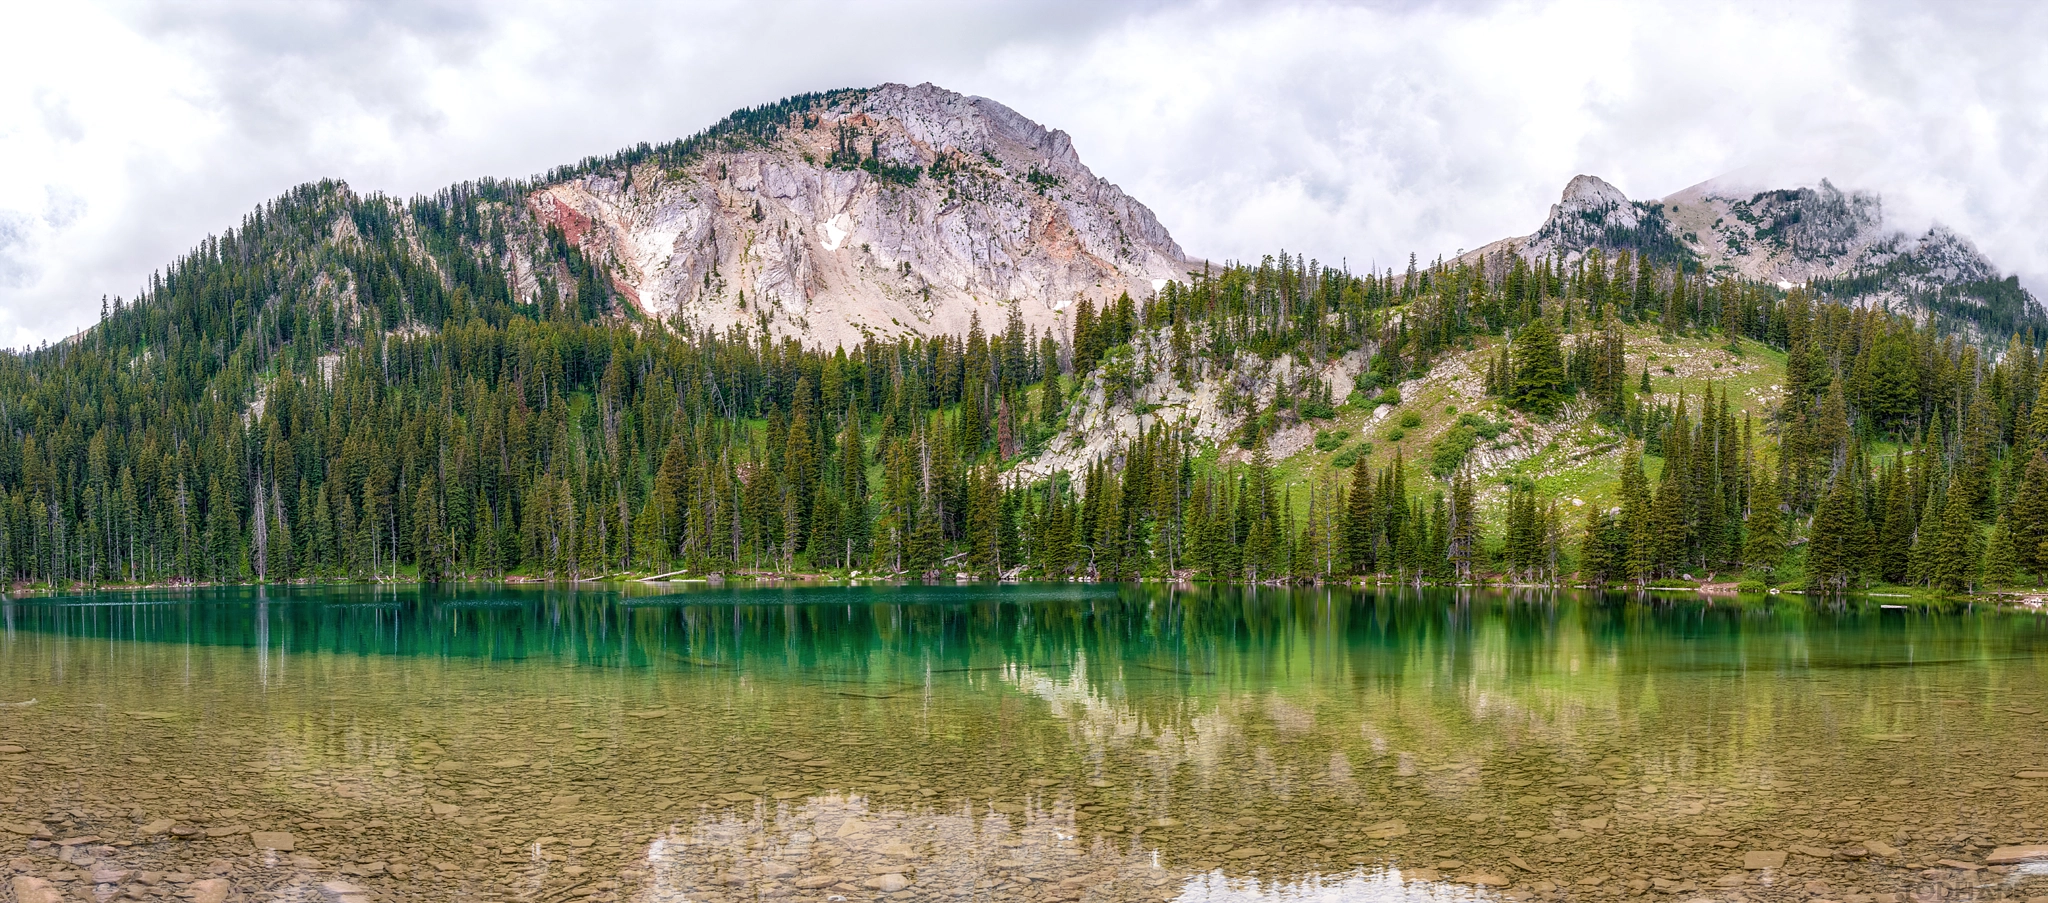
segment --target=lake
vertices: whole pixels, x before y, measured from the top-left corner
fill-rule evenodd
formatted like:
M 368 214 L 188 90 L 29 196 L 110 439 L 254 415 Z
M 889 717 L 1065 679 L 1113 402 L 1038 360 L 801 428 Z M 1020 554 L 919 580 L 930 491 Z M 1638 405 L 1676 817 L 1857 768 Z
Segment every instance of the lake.
M 15 894 L 219 900 L 789 901 L 1710 899 L 1789 900 L 2023 899 L 2048 893 L 2048 867 L 1999 848 L 2048 842 L 2048 617 L 1984 609 L 1947 612 L 1548 592 L 1042 586 L 727 588 L 628 587 L 242 588 L 81 595 L 0 602 L 0 844 Z

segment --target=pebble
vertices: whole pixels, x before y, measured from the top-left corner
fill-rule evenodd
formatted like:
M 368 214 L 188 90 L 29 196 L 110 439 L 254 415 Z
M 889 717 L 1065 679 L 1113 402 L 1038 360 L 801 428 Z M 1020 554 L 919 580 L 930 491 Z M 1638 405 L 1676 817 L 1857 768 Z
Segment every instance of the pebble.
M 1368 838 L 1384 840 L 1406 836 L 1409 832 L 1407 824 L 1401 820 L 1389 820 L 1378 823 L 1367 828 L 1365 833 Z
M 326 882 L 321 885 L 322 893 L 336 903 L 366 903 L 370 900 L 369 890 L 348 882 L 335 880 Z
M 66 903 L 64 895 L 46 879 L 24 876 L 15 876 L 11 883 L 14 896 L 17 903 Z
M 226 878 L 209 878 L 193 882 L 188 889 L 192 903 L 225 903 L 231 886 Z
M 903 874 L 892 872 L 879 875 L 864 882 L 864 886 L 886 893 L 894 893 L 910 886 L 911 883 Z
M 1986 858 L 1987 863 L 1993 865 L 2007 865 L 2040 858 L 2048 858 L 2048 845 L 2017 845 L 1996 847 Z
M 1746 851 L 1743 856 L 1743 868 L 1750 870 L 1778 869 L 1784 866 L 1788 853 L 1784 851 Z
M 269 850 L 283 852 L 292 852 L 295 848 L 295 837 L 289 832 L 253 832 L 251 838 L 255 847 L 260 850 Z

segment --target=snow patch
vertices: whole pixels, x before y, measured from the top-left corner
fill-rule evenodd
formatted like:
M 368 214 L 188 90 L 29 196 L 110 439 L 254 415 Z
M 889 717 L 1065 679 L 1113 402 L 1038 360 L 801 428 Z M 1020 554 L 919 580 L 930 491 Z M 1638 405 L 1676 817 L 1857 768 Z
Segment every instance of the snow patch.
M 1156 278 L 1151 281 L 1152 290 L 1156 293 L 1162 290 L 1169 280 L 1162 278 Z
M 836 251 L 839 246 L 850 233 L 851 220 L 846 214 L 842 213 L 818 225 L 825 237 L 822 246 L 825 251 Z
M 1781 291 L 1790 291 L 1794 286 L 1792 282 L 1780 280 L 1782 281 L 1777 282 L 1777 286 Z

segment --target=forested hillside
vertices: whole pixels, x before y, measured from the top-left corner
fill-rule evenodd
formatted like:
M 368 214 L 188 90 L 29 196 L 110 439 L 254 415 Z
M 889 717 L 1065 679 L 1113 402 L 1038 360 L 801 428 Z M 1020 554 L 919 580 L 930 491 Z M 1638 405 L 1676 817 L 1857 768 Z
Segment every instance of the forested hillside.
M 850 96 L 830 93 L 743 112 L 697 138 L 582 164 L 534 183 L 477 182 L 409 201 L 356 194 L 336 182 L 298 187 L 165 269 L 136 300 L 109 299 L 101 323 L 63 343 L 0 358 L 0 570 L 15 585 L 489 577 L 566 579 L 720 573 L 1063 579 L 1336 580 L 1354 576 L 1613 582 L 1746 579 L 1839 590 L 1881 582 L 1960 590 L 2048 572 L 2048 413 L 2036 409 L 2044 369 L 2034 334 L 2011 335 L 2002 354 L 1884 311 L 1846 307 L 1669 256 L 1587 248 L 1530 259 L 1511 249 L 1392 272 L 1358 273 L 1281 253 L 1254 264 L 1199 264 L 1141 297 L 1006 300 L 958 333 L 913 330 L 809 347 L 761 319 L 709 328 L 683 308 L 651 316 L 616 257 L 536 198 L 551 186 L 703 164 L 717 149 L 754 148 Z M 846 178 L 946 185 L 957 170 L 890 171 L 874 153 L 830 164 Z M 999 131 L 1062 147 L 1062 137 L 978 106 Z
M 1810 303 L 1800 294 L 1592 256 L 1568 268 L 1517 260 L 1358 275 L 1287 257 L 1195 273 L 1151 298 L 1077 310 L 1071 332 L 1030 334 L 1016 319 L 972 332 L 819 351 L 744 333 L 694 334 L 623 311 L 574 248 L 557 244 L 542 303 L 518 304 L 495 260 L 487 188 L 399 204 L 318 184 L 294 192 L 172 266 L 141 300 L 111 304 L 104 322 L 69 342 L 0 360 L 0 561 L 14 580 L 35 583 L 531 575 L 562 578 L 678 572 L 819 571 L 1108 579 L 1171 575 L 1263 580 L 1377 573 L 1461 579 L 1497 573 L 1626 581 L 1705 571 L 1779 573 L 1802 536 L 1804 580 L 1836 589 L 1875 579 L 1963 587 L 2036 569 L 2048 531 L 2048 464 L 2038 452 L 2048 420 L 2032 413 L 2042 366 L 2020 338 L 1999 361 L 1883 313 Z M 1348 486 L 1295 494 L 1281 486 L 1263 445 L 1274 432 L 1384 402 L 1388 388 L 1479 340 L 1494 343 L 1484 387 L 1518 417 L 1560 418 L 1576 406 L 1630 445 L 1615 514 L 1598 505 L 1571 517 L 1531 484 L 1482 511 L 1462 451 L 1355 455 Z M 1188 420 L 1160 415 L 1093 465 L 1039 480 L 1013 479 L 1086 403 L 1112 404 L 1140 380 L 1214 381 L 1268 360 L 1329 361 L 1349 354 L 1370 361 L 1348 386 L 1300 382 L 1232 400 L 1227 442 L 1194 441 Z M 1784 403 L 1773 418 L 1738 420 L 1720 391 L 1675 398 L 1621 363 L 1631 329 L 1784 350 Z

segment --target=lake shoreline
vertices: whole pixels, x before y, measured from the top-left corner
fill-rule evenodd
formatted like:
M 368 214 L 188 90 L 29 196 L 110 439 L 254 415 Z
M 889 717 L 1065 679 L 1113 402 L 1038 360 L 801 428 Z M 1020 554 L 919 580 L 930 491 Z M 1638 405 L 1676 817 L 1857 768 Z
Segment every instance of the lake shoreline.
M 276 588 L 478 586 L 588 588 L 612 586 L 681 586 L 745 588 L 855 586 L 967 586 L 1164 585 L 1184 588 L 1363 589 L 1387 588 L 1516 591 L 1574 591 L 1619 594 L 1694 594 L 1704 599 L 1756 603 L 1776 598 L 1824 601 L 1873 603 L 1886 607 L 1932 608 L 1984 604 L 2024 611 L 2048 611 L 2048 587 L 2029 590 L 2005 588 L 1949 595 L 1922 588 L 1881 585 L 1839 594 L 1821 594 L 1784 586 L 1759 590 L 1729 582 L 1661 581 L 1647 585 L 1625 584 L 1593 585 L 1563 582 L 1405 580 L 1392 575 L 1338 579 L 1297 579 L 1257 581 L 1151 577 L 1119 581 L 1075 580 L 977 579 L 962 575 L 952 579 L 915 579 L 900 573 L 868 576 L 821 573 L 713 573 L 691 576 L 685 571 L 644 576 L 629 572 L 594 578 L 560 579 L 519 575 L 494 577 L 459 576 L 440 581 L 424 581 L 411 576 L 339 579 L 325 576 L 284 581 L 181 581 L 137 583 L 113 582 L 56 587 L 20 584 L 5 589 L 6 598 L 54 597 L 82 593 L 272 587 Z

